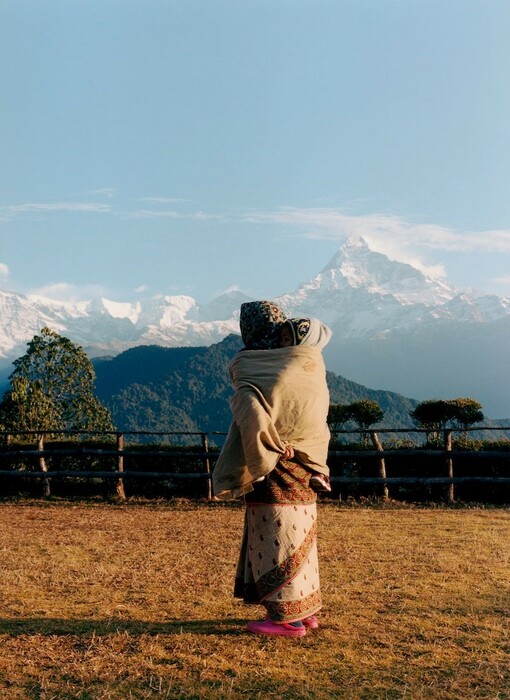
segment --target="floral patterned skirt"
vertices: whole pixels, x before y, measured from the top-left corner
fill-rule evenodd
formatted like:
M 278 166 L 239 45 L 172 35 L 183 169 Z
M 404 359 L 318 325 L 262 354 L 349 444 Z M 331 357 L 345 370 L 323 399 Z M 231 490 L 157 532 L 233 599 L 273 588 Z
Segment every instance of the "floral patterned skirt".
M 270 618 L 275 621 L 293 622 L 315 614 L 321 609 L 321 600 L 317 546 L 317 526 L 316 495 L 309 485 L 311 472 L 295 462 L 281 460 L 276 467 L 262 482 L 254 484 L 254 490 L 245 496 L 246 508 L 243 538 L 236 576 L 234 595 L 249 603 L 260 603 L 265 606 Z

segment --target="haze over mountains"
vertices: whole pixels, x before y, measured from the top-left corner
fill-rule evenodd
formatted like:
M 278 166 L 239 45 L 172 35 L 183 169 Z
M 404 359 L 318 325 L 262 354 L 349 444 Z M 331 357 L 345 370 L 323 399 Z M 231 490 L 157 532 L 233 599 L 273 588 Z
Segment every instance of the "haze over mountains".
M 397 392 L 417 399 L 471 397 L 481 402 L 488 417 L 510 417 L 510 386 L 507 355 L 510 344 L 510 299 L 455 288 L 445 281 L 428 277 L 411 265 L 394 261 L 372 250 L 362 238 L 349 238 L 322 271 L 297 289 L 274 300 L 291 316 L 318 316 L 334 330 L 333 340 L 324 352 L 328 369 L 365 386 Z M 209 346 L 238 331 L 239 305 L 251 298 L 239 290 L 230 290 L 202 306 L 189 296 L 161 296 L 135 303 L 121 303 L 103 299 L 77 303 L 66 303 L 8 292 L 0 292 L 0 356 L 6 369 L 11 361 L 25 352 L 27 342 L 46 325 L 84 347 L 91 357 L 117 354 L 127 349 L 142 345 L 177 347 Z

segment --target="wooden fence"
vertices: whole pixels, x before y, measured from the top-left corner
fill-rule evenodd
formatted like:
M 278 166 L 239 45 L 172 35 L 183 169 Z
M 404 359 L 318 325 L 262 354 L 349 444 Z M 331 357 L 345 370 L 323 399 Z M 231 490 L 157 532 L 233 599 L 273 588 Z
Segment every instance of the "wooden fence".
M 150 432 L 144 431 L 124 432 L 56 431 L 49 432 L 25 431 L 17 433 L 0 431 L 0 467 L 5 466 L 5 462 L 24 464 L 29 462 L 38 464 L 39 470 L 25 468 L 11 469 L 0 468 L 0 479 L 41 479 L 43 496 L 50 496 L 50 480 L 71 478 L 104 480 L 114 485 L 115 495 L 120 499 L 125 499 L 125 481 L 131 479 L 176 481 L 181 480 L 197 480 L 204 483 L 204 494 L 209 500 L 213 499 L 211 479 L 212 470 L 219 451 L 218 447 L 210 446 L 210 438 L 225 437 L 225 432 Z M 345 430 L 333 431 L 337 440 L 343 435 L 358 435 L 370 439 L 373 449 L 368 449 L 366 444 L 358 449 L 333 449 L 329 451 L 329 461 L 367 460 L 376 465 L 377 475 L 370 476 L 354 475 L 341 476 L 332 471 L 331 480 L 333 484 L 372 485 L 383 498 L 390 498 L 391 485 L 440 485 L 444 487 L 446 500 L 451 503 L 455 501 L 455 485 L 469 482 L 491 484 L 503 488 L 510 502 L 510 440 L 502 449 L 492 450 L 454 449 L 452 437 L 454 432 L 467 432 L 448 428 L 442 432 L 441 446 L 385 449 L 380 439 L 380 434 L 428 434 L 424 429 L 397 429 L 371 430 Z M 418 459 L 431 458 L 443 464 L 443 474 L 439 476 L 408 476 L 388 474 L 387 460 L 395 457 L 404 458 L 411 464 Z M 113 458 L 117 468 L 108 470 L 48 469 L 47 459 L 73 456 L 79 460 L 86 457 Z M 201 464 L 202 471 L 151 471 L 126 469 L 125 461 L 134 458 L 139 460 L 164 459 L 175 465 L 176 460 L 195 460 Z M 490 460 L 508 463 L 508 472 L 506 476 L 460 475 L 454 474 L 454 464 L 476 459 L 480 463 Z M 146 437 L 197 439 L 196 447 L 166 449 L 143 449 L 135 444 L 126 447 L 126 436 L 135 438 Z M 508 427 L 479 427 L 468 430 L 510 431 Z M 73 440 L 72 446 L 59 447 L 56 438 Z M 94 442 L 99 440 L 111 442 L 107 447 L 94 447 Z M 34 446 L 27 447 L 25 442 L 32 442 Z

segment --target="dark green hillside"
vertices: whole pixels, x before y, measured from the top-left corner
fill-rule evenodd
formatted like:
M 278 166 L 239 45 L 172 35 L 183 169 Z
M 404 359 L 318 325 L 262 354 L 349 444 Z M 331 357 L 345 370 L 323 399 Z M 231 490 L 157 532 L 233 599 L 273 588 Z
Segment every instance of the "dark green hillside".
M 172 432 L 177 431 L 198 432 L 199 428 L 184 410 L 173 405 L 169 402 L 167 393 L 145 385 L 135 383 L 123 389 L 108 402 L 114 423 L 118 427 L 127 432 L 140 430 L 153 432 L 164 431 Z
M 228 366 L 233 356 L 241 349 L 242 345 L 239 336 L 231 335 L 218 344 L 205 348 L 206 352 L 189 358 L 180 370 L 176 370 L 169 374 L 161 388 L 171 397 L 172 403 L 185 411 L 198 426 L 200 430 L 209 431 L 226 431 L 230 422 L 229 398 L 232 394 L 232 389 L 228 372 Z
M 206 347 L 182 348 L 175 348 L 169 349 L 154 345 L 155 346 L 139 346 L 126 351 L 114 357 L 100 357 L 93 359 L 93 363 L 97 379 L 96 384 L 102 395 L 106 396 L 115 394 L 134 383 L 145 385 L 161 383 L 171 372 L 180 370 L 190 358 L 199 356 L 207 351 Z
M 180 431 L 226 431 L 230 422 L 229 399 L 232 393 L 228 370 L 229 361 L 243 347 L 239 335 L 230 335 L 221 342 L 209 347 L 187 348 L 163 348 L 155 346 L 143 346 L 129 350 L 113 358 L 99 358 L 93 361 L 97 376 L 96 389 L 97 395 L 110 409 L 116 426 L 119 430 Z M 384 425 L 390 427 L 412 427 L 409 411 L 416 405 L 415 401 L 391 392 L 371 390 L 328 371 L 327 377 L 333 403 L 349 403 L 365 398 L 377 401 L 385 412 Z

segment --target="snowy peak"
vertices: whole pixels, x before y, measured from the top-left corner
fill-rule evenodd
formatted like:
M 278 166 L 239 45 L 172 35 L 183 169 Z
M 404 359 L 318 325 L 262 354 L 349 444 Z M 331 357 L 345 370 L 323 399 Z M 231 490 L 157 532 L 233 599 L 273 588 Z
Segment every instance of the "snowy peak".
M 362 288 L 372 294 L 390 294 L 405 304 L 410 303 L 435 304 L 450 300 L 457 294 L 456 290 L 445 282 L 427 276 L 418 269 L 407 263 L 391 260 L 385 255 L 372 250 L 363 237 L 350 237 L 340 248 L 316 279 L 319 285 L 332 290 L 346 288 Z
M 366 240 L 361 236 L 352 236 L 346 239 L 346 240 L 322 271 L 324 272 L 330 269 L 341 269 L 344 263 L 350 259 L 362 258 L 373 252 L 370 248 Z
M 197 302 L 191 297 L 183 295 L 169 296 L 165 296 L 161 295 L 149 300 L 142 302 L 140 312 L 137 319 L 136 324 L 138 328 L 150 325 L 157 325 L 163 328 L 169 328 L 178 323 L 188 320 L 197 320 L 198 314 Z

